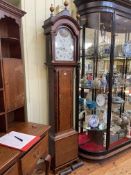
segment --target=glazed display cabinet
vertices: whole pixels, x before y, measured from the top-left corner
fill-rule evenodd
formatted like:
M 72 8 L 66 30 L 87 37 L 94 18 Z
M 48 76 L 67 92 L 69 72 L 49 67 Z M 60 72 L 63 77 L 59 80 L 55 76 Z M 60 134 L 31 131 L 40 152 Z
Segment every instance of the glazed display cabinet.
M 79 152 L 81 156 L 91 159 L 103 159 L 119 152 L 131 146 L 131 2 L 127 0 L 106 1 L 80 0 L 75 0 L 75 3 L 78 9 L 80 16 L 80 23 L 82 28 L 81 32 L 80 49 L 80 58 L 79 91 L 78 89 L 79 97 L 79 115 L 76 121 L 77 125 L 76 127 L 79 132 Z

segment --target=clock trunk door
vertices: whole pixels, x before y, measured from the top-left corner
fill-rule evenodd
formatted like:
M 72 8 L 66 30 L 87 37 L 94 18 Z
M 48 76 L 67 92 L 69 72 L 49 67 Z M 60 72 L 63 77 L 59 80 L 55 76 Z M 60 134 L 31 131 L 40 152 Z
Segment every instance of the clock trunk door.
M 57 99 L 58 109 L 57 132 L 60 132 L 71 129 L 73 126 L 73 68 L 66 68 L 62 67 L 64 68 L 58 68 L 57 71 L 57 80 L 58 88 L 57 93 L 58 91 Z

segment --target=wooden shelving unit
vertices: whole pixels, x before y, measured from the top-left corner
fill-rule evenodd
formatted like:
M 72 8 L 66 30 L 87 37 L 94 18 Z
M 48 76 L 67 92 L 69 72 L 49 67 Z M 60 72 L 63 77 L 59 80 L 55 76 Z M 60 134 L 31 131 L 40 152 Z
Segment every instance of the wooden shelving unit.
M 9 130 L 10 124 L 11 123 L 15 121 L 25 121 L 24 108 L 24 75 L 23 62 L 21 54 L 20 33 L 20 29 L 21 17 L 26 13 L 22 11 L 7 3 L 3 0 L 1 1 L 0 2 L 0 10 L 1 8 L 0 15 L 0 131 L 2 132 L 6 132 Z

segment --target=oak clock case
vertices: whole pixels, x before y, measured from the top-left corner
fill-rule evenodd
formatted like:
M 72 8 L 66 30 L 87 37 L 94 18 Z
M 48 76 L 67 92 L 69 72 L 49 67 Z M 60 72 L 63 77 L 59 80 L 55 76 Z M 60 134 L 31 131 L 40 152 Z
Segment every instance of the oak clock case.
M 79 86 L 80 94 L 78 104 L 79 102 L 79 115 L 77 128 L 79 131 L 79 154 L 85 158 L 99 160 L 109 157 L 127 148 L 131 147 L 131 83 L 131 13 L 131 2 L 118 0 L 114 1 L 95 1 L 75 0 L 75 3 L 81 16 L 80 18 L 82 27 L 81 34 L 81 39 L 82 43 L 80 47 L 81 48 L 80 61 L 81 65 Z
M 46 37 L 46 58 L 47 56 L 46 64 L 48 67 L 49 94 L 49 121 L 51 126 L 52 126 L 50 134 L 50 152 L 52 156 L 52 169 L 56 171 L 62 167 L 66 165 L 70 164 L 78 159 L 78 141 L 77 143 L 78 136 L 77 132 L 73 129 L 74 103 L 75 105 L 74 94 L 74 87 L 76 83 L 74 80 L 78 64 L 78 54 L 79 46 L 78 42 L 79 38 L 79 31 L 80 29 L 78 24 L 70 15 L 67 9 L 55 16 L 51 17 L 44 22 L 44 29 Z

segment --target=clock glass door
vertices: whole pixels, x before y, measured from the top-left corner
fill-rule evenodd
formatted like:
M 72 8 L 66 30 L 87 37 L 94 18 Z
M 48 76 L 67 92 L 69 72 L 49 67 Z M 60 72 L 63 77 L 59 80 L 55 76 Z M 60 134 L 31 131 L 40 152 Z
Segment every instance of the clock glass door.
M 72 34 L 69 29 L 65 28 L 67 27 L 63 27 L 59 29 L 55 38 L 55 60 L 58 61 L 73 61 L 74 53 L 74 42 Z

